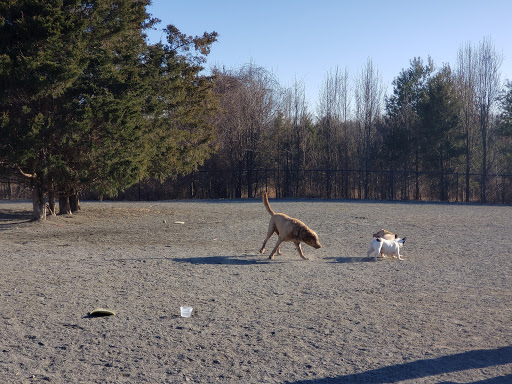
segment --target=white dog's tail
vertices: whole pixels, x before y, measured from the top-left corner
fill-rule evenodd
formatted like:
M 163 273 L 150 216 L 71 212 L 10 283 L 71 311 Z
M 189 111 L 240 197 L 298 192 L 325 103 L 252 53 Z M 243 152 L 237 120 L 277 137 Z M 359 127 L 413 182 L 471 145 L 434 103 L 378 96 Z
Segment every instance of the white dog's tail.
M 271 208 L 269 204 L 267 193 L 265 192 L 262 198 L 264 204 L 268 212 L 271 216 L 275 215 L 275 213 Z

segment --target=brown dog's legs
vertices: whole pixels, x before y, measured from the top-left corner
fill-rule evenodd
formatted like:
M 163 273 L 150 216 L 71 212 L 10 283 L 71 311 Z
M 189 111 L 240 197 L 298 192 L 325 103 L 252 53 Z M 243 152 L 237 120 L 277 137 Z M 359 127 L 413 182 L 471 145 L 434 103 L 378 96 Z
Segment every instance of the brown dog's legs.
M 302 251 L 302 250 L 300 242 L 296 242 L 295 245 L 296 243 L 296 248 L 299 254 L 302 259 L 309 260 L 307 257 L 305 257 Z
M 273 259 L 276 252 L 279 254 L 280 254 L 279 250 L 280 248 L 280 244 L 281 244 L 283 240 L 280 238 L 278 238 L 277 242 L 269 257 L 269 259 Z
M 269 259 L 273 259 L 275 254 L 277 253 L 278 255 L 282 254 L 280 252 L 280 244 L 284 241 L 280 238 L 278 238 L 278 240 L 274 248 L 269 257 Z M 307 257 L 305 257 L 302 251 L 301 245 L 300 242 L 295 242 L 296 248 L 299 254 L 302 259 L 309 260 Z
M 275 232 L 279 237 L 279 232 L 275 226 L 273 222 L 270 222 L 268 230 L 267 235 L 259 252 L 262 253 L 264 253 L 266 244 L 269 239 L 273 234 Z M 281 255 L 280 249 L 278 246 L 277 249 L 276 253 L 279 255 Z
M 264 242 L 259 252 L 263 254 L 265 251 L 265 247 L 267 240 L 268 242 L 268 237 Z M 277 255 L 281 255 L 280 248 L 281 247 L 277 247 L 276 255 L 277 253 Z
M 266 252 L 265 251 L 265 247 L 267 242 L 274 232 L 275 230 L 275 228 L 272 222 L 271 222 L 269 226 L 267 234 L 262 246 L 259 252 L 262 253 Z

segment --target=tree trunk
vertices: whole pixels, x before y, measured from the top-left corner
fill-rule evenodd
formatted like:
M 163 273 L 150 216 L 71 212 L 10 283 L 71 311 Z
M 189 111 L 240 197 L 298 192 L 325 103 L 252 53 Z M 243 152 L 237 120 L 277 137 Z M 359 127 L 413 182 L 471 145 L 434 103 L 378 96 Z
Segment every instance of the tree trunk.
M 72 213 L 71 210 L 69 198 L 70 197 L 66 194 L 63 194 L 59 195 L 59 214 L 62 215 L 68 215 Z
M 8 188 L 7 193 L 9 201 L 11 198 L 12 191 L 11 182 L 10 178 L 8 178 Z
M 481 192 L 481 203 L 486 203 L 487 185 L 487 144 L 488 122 L 488 118 L 489 110 L 484 103 L 481 107 L 481 123 L 482 145 L 482 169 Z
M 33 187 L 32 191 L 33 213 L 33 220 L 46 220 L 46 193 L 42 192 L 37 182 Z
M 78 191 L 73 191 L 71 195 L 69 197 L 69 203 L 71 211 L 71 212 L 75 213 L 79 211 L 80 209 L 79 198 Z
M 53 189 L 53 185 L 52 185 L 48 194 L 48 209 L 50 213 L 52 216 L 56 216 L 56 204 L 55 193 Z
M 470 202 L 470 182 L 471 164 L 470 143 L 469 135 L 469 131 L 467 131 L 466 136 L 467 134 L 466 145 L 466 167 L 465 184 L 466 182 L 465 189 L 465 202 L 468 203 Z
M 485 125 L 482 129 L 482 146 L 483 150 L 482 155 L 482 170 L 481 191 L 481 203 L 485 203 L 487 202 L 486 198 L 487 190 L 487 126 Z
M 59 195 L 59 214 L 65 214 L 70 215 L 80 210 L 79 197 L 78 192 L 73 190 L 72 192 L 68 193 L 63 193 Z

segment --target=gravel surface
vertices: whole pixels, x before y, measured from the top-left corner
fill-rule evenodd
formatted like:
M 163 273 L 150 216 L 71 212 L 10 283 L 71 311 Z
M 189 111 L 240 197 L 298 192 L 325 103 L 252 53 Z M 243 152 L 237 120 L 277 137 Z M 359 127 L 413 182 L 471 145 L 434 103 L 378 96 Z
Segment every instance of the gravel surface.
M 304 244 L 304 254 L 311 259 L 302 261 L 291 243 L 285 243 L 274 260 L 266 259 L 277 238 L 269 239 L 266 256 L 258 253 L 266 233 L 269 216 L 260 200 L 231 201 L 125 202 L 82 202 L 82 211 L 72 216 L 52 217 L 43 222 L 30 222 L 30 202 L 0 202 L 0 382 L 4 383 L 218 383 L 512 383 L 512 266 L 511 249 L 512 206 L 499 206 L 270 199 L 272 209 L 300 219 L 317 232 L 324 248 L 316 250 Z M 372 234 L 382 228 L 408 237 L 403 249 L 403 262 L 393 258 L 369 260 L 366 255 Z M 114 316 L 92 317 L 87 314 L 98 307 L 116 311 Z M 194 307 L 191 318 L 179 317 L 183 304 Z

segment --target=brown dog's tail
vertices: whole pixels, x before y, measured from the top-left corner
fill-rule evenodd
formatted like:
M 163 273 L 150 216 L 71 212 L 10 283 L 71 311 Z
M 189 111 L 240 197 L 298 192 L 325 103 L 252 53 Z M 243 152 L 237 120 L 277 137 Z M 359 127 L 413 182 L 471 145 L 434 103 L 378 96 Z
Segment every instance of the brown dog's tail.
M 268 197 L 267 193 L 265 192 L 262 197 L 263 203 L 265 206 L 267 210 L 271 216 L 275 215 L 275 213 L 271 208 L 269 204 Z

